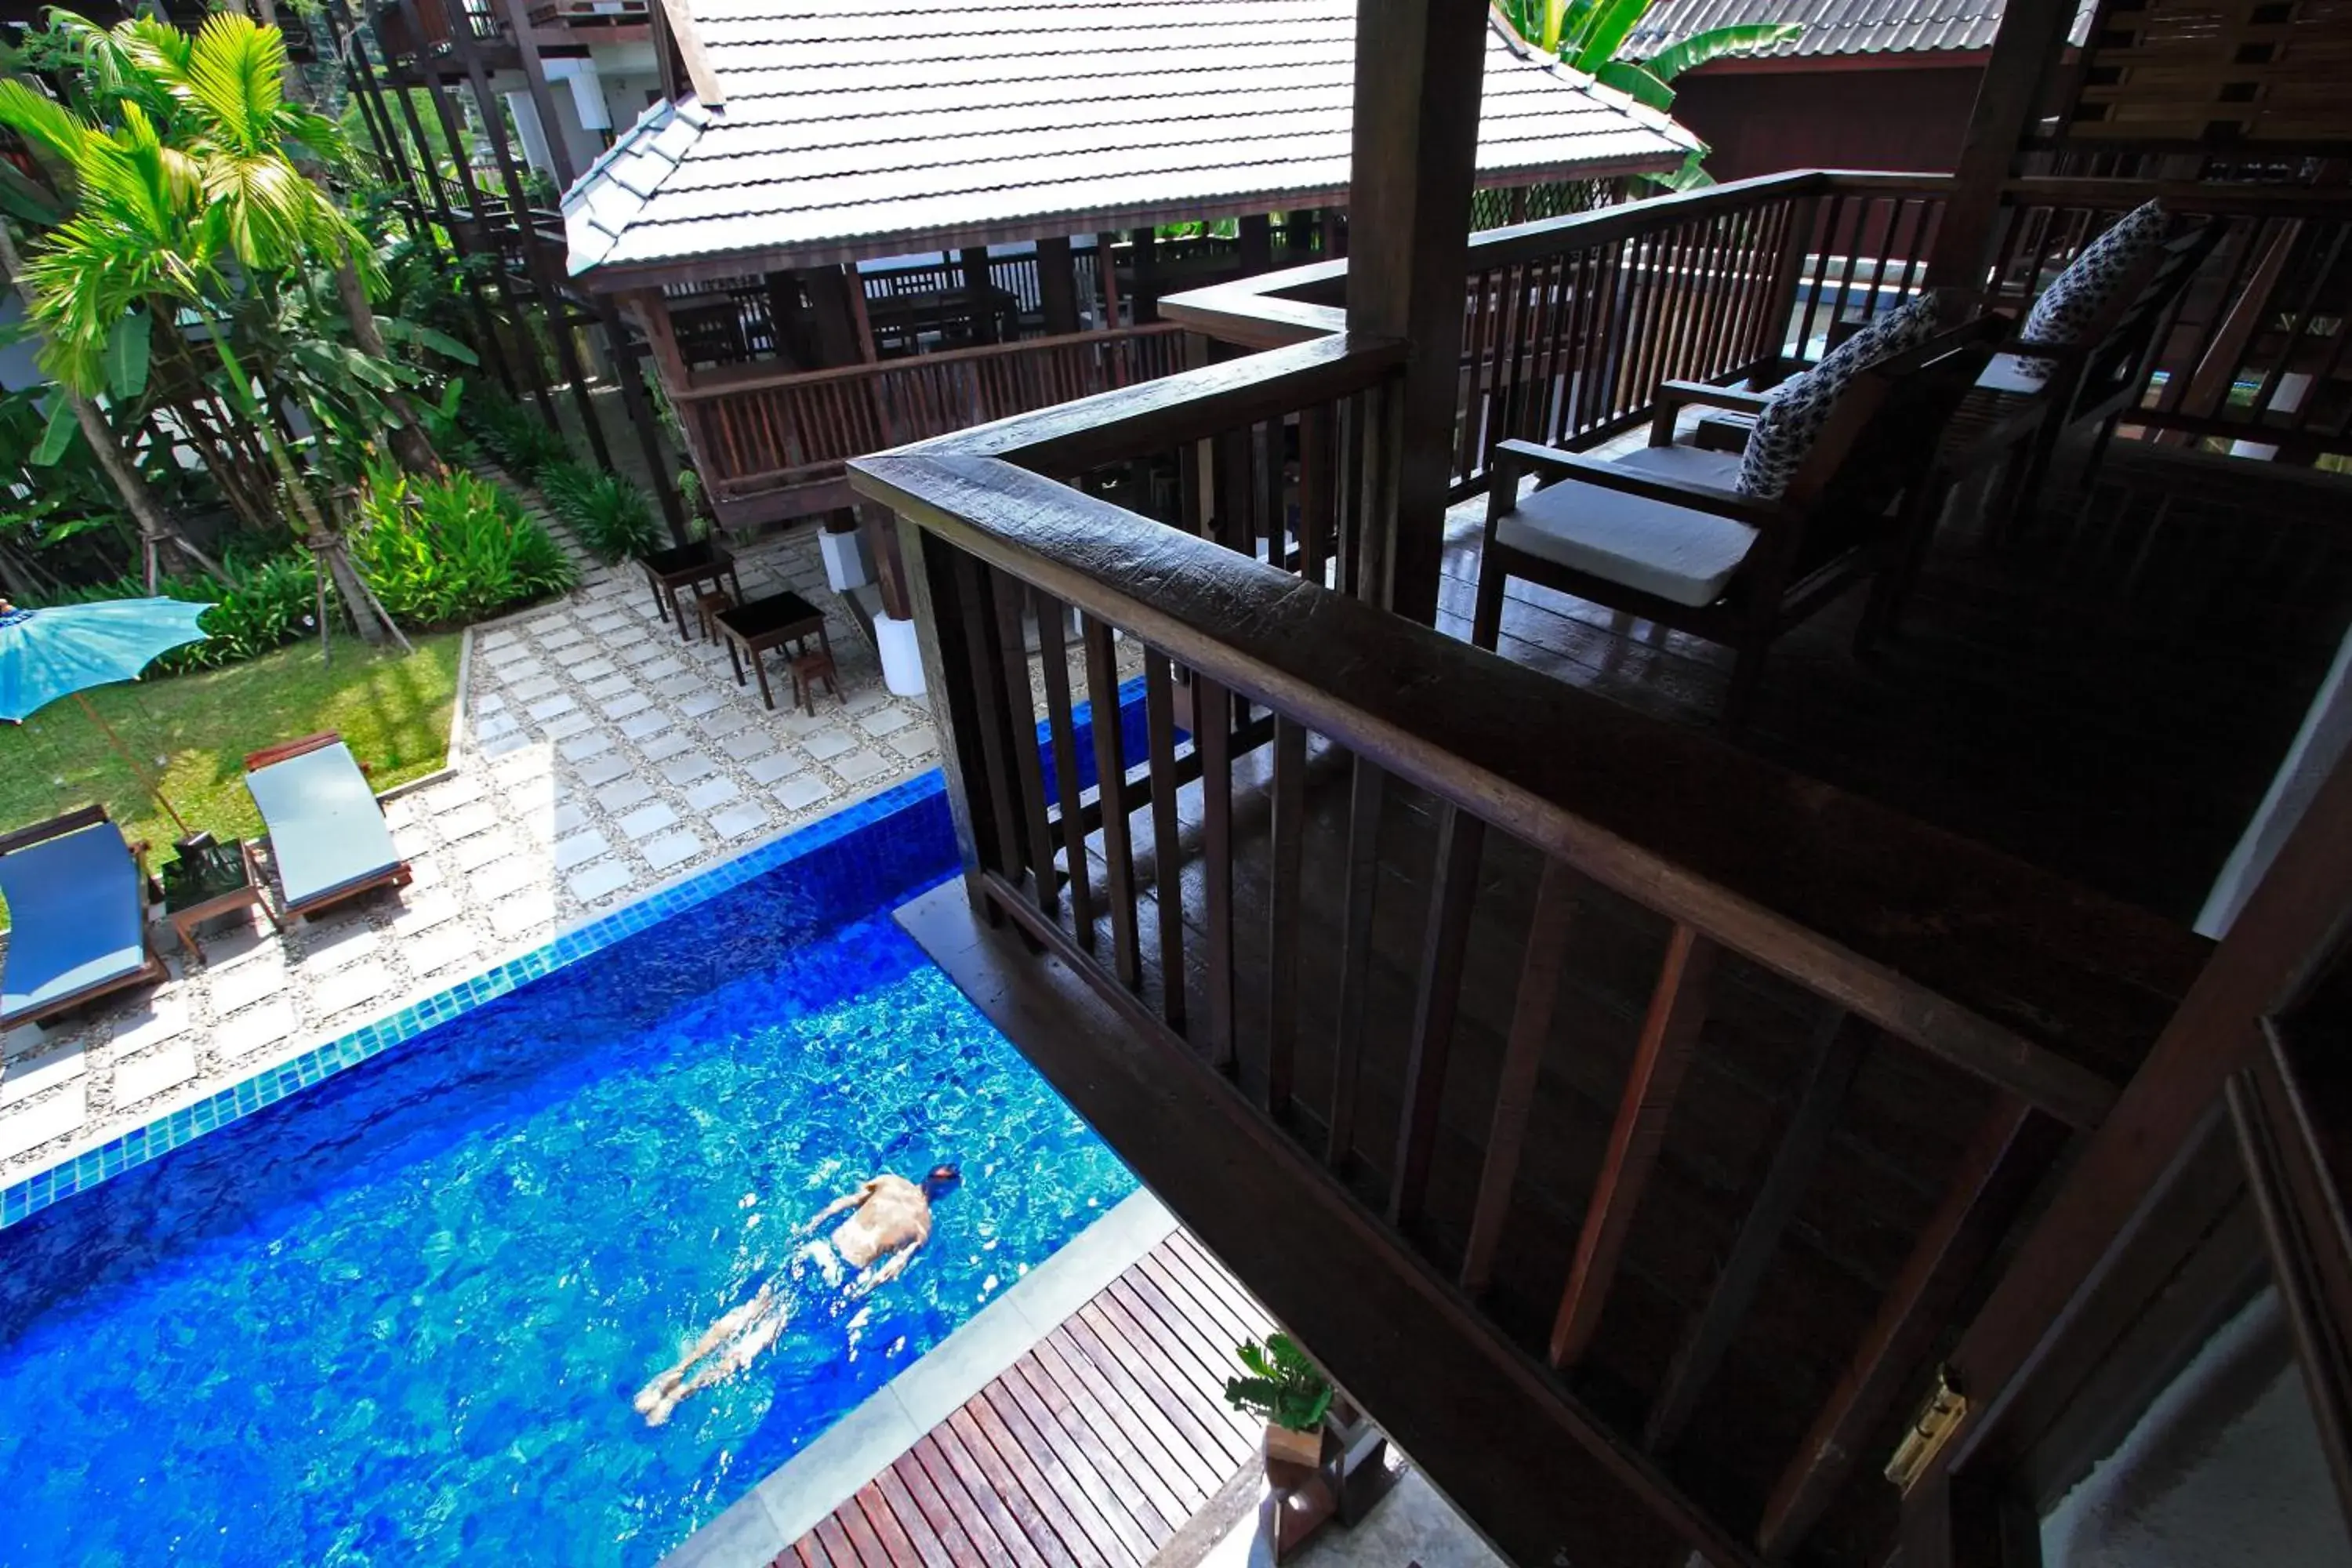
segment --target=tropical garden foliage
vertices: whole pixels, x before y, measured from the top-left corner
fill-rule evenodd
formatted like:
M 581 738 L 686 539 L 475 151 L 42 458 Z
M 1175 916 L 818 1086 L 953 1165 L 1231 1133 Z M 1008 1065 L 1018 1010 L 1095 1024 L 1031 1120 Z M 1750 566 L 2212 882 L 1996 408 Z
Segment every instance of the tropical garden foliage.
M 466 386 L 483 321 L 457 247 L 429 224 L 393 219 L 389 198 L 352 153 L 328 93 L 291 68 L 278 27 L 222 12 L 190 34 L 142 16 L 107 29 L 56 11 L 0 68 L 0 258 L 52 387 L 0 395 L 0 594 L 26 604 L 157 592 L 215 601 L 209 641 L 180 655 L 176 668 L 247 658 L 319 629 L 321 614 L 373 642 L 477 617 L 570 586 L 573 570 L 555 542 L 504 490 L 444 466 L 472 452 L 457 411 L 486 432 L 485 447 L 518 477 L 556 474 L 574 521 L 600 553 L 625 553 L 652 543 L 652 509 L 624 481 L 572 472 L 564 439 L 530 410 Z M 499 323 L 520 342 L 531 326 Z

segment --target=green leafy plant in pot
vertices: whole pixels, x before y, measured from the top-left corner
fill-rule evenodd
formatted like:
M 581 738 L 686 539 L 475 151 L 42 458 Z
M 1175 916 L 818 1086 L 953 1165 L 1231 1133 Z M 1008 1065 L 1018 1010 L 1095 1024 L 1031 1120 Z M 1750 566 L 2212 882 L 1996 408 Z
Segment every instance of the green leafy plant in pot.
M 1268 1335 L 1263 1345 L 1254 1341 L 1237 1346 L 1236 1354 L 1250 1375 L 1227 1379 L 1223 1394 L 1236 1411 L 1257 1415 L 1265 1422 L 1265 1451 L 1268 1460 L 1313 1467 L 1320 1462 L 1324 1422 L 1335 1397 L 1334 1386 L 1290 1337 L 1278 1331 Z

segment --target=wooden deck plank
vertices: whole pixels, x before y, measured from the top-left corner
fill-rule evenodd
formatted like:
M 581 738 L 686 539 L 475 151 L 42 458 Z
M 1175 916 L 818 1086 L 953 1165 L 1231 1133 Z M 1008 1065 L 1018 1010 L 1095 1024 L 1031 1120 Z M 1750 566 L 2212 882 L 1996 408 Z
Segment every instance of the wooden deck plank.
M 1181 1231 L 1171 1235 L 778 1557 L 772 1568 L 1138 1568 L 1152 1560 L 1252 1453 L 1255 1427 L 1223 1405 L 1221 1387 L 1233 1343 L 1269 1330 L 1271 1318 L 1206 1251 Z
M 1135 1523 L 1153 1540 L 1166 1539 L 1182 1523 L 1186 1511 L 1159 1469 L 1145 1461 L 1137 1445 L 1114 1438 L 1107 1441 L 1089 1419 L 1085 1405 L 1091 1404 L 1091 1395 L 1068 1389 L 1045 1368 L 1046 1353 L 1034 1353 L 1016 1365 L 1014 1374 L 1027 1383 L 1054 1415 L 1060 1429 L 1086 1457 L 1087 1467 L 1127 1508 Z

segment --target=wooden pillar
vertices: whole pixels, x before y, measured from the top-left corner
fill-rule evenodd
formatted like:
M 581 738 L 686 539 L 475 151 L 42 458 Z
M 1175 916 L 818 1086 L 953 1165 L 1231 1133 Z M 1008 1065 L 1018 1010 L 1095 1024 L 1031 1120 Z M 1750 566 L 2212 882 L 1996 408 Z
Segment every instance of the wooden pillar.
M 2065 33 L 2077 9 L 2074 0 L 2011 0 L 2002 14 L 1956 168 L 1955 178 L 1929 260 L 1927 285 L 1980 289 L 1997 230 L 2002 186 L 2010 176 L 2021 142 L 2032 131 L 2065 42 Z
M 1039 239 L 1036 244 L 1041 299 L 1045 330 L 1049 334 L 1075 333 L 1081 329 L 1074 254 L 1068 237 L 1056 237 Z
M 612 297 L 591 291 L 588 296 L 607 342 L 616 378 L 673 544 L 688 543 L 687 520 L 667 453 L 661 446 L 649 388 L 641 379 L 646 373 Z
M 860 363 L 874 363 L 878 360 L 868 313 L 866 294 L 858 264 L 852 261 L 843 265 L 842 270 L 845 289 Z
M 1347 253 L 1347 225 L 1345 208 L 1326 208 L 1320 213 L 1320 248 L 1327 258 L 1343 258 Z
M 1107 330 L 1120 326 L 1120 300 L 1118 281 L 1115 246 L 1118 237 L 1113 231 L 1096 235 L 1096 268 L 1101 303 L 1100 325 Z
M 1157 310 L 1158 291 L 1154 274 L 1156 270 L 1156 229 L 1148 226 L 1131 231 L 1132 262 L 1132 312 L 1135 325 L 1159 321 Z
M 1411 345 L 1402 380 L 1394 470 L 1397 476 L 1386 588 L 1370 583 L 1367 596 L 1423 624 L 1433 623 L 1458 382 L 1467 238 L 1486 44 L 1486 9 L 1479 0 L 1359 0 L 1349 220 L 1366 239 L 1348 270 L 1348 324 L 1350 333 L 1404 338 Z
M 1244 274 L 1254 274 L 1270 270 L 1272 267 L 1272 237 L 1270 215 L 1258 214 L 1242 216 L 1238 223 L 1239 257 Z
M 996 304 L 988 262 L 988 248 L 984 246 L 965 247 L 961 254 L 961 264 L 975 342 L 992 343 L 1000 341 Z
M 814 314 L 820 368 L 831 368 L 864 363 L 848 280 L 839 266 L 803 269 L 797 275 L 809 299 Z

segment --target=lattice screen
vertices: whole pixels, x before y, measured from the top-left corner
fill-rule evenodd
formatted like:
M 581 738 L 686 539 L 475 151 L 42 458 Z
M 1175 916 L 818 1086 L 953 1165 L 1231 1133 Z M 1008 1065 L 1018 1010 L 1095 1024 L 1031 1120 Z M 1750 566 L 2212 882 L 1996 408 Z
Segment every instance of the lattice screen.
M 2090 40 L 2081 90 L 2065 132 L 2068 140 L 2192 142 L 2210 147 L 2246 142 L 2352 143 L 2352 0 L 2107 0 Z

